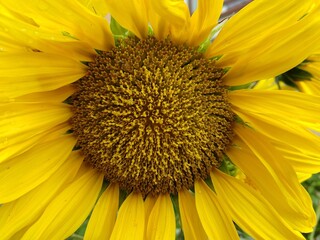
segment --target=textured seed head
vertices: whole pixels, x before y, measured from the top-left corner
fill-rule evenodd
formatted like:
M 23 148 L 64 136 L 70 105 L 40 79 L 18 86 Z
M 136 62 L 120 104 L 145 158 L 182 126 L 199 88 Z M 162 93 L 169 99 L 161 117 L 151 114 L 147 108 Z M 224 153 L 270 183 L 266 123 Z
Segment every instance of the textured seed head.
M 219 167 L 224 153 L 231 141 L 233 133 L 233 116 L 227 96 L 227 91 L 222 82 L 223 70 L 217 67 L 213 60 L 206 59 L 193 48 L 182 45 L 175 45 L 168 39 L 160 41 L 150 37 L 144 40 L 129 38 L 120 42 L 118 46 L 109 51 L 101 52 L 89 66 L 87 75 L 75 83 L 77 91 L 72 97 L 72 102 L 74 114 L 71 120 L 75 133 L 78 137 L 78 144 L 85 156 L 85 160 L 105 175 L 106 180 L 119 183 L 120 187 L 128 191 L 136 191 L 144 194 L 175 193 L 182 188 L 191 188 L 194 184 L 195 179 L 208 177 L 209 171 L 214 167 Z

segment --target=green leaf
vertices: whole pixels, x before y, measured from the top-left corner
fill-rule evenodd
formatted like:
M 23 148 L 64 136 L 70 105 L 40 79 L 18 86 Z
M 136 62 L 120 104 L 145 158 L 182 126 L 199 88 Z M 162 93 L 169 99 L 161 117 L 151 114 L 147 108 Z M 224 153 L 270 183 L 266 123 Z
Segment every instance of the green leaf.
M 310 79 L 314 76 L 312 74 L 307 71 L 304 70 L 297 67 L 294 68 L 286 72 L 285 74 L 288 75 L 295 81 L 312 80 Z

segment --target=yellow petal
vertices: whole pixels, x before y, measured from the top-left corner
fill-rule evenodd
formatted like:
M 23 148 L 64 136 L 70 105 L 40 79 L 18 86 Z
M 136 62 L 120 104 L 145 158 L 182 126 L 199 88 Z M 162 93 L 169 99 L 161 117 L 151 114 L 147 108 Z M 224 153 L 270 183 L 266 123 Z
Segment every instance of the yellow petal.
M 306 71 L 307 71 L 313 75 L 314 79 L 318 81 L 311 81 L 310 83 L 317 83 L 319 89 L 320 71 L 320 48 L 318 51 L 317 49 L 317 54 L 315 54 L 309 57 L 308 58 L 309 63 L 305 64 L 303 64 L 300 66 L 298 67 L 300 68 Z M 310 81 L 302 81 L 305 82 L 305 83 Z
M 117 218 L 110 240 L 120 240 L 143 239 L 144 234 L 145 222 L 145 218 L 144 205 L 143 200 L 141 194 L 135 193 L 131 193 L 126 199 L 121 206 L 119 210 Z
M 7 221 L 9 217 L 10 219 L 10 215 L 12 211 L 14 208 L 14 204 L 9 203 L 5 203 L 0 206 L 0 223 L 2 227 Z
M 25 20 L 26 18 L 22 19 L 18 17 L 17 13 L 10 12 L 2 6 L 0 6 L 0 23 L 4 30 L 0 32 L 0 51 L 13 53 L 22 52 L 31 52 L 35 50 L 43 52 L 57 54 L 80 61 L 90 61 L 96 54 L 93 48 L 89 44 L 70 37 L 67 33 L 55 32 L 51 30 L 45 30 L 41 28 L 34 23 Z
M 262 0 L 258 1 L 253 1 L 233 16 L 228 20 L 219 34 L 214 41 L 212 45 L 208 48 L 208 52 L 205 54 L 209 57 L 223 55 L 232 52 L 241 52 L 255 43 L 261 40 L 261 39 L 270 35 L 279 29 L 293 24 L 306 13 L 307 13 L 313 1 L 309 0 L 304 1 L 294 0 L 288 1 L 282 0 L 271 2 L 267 0 Z
M 106 1 L 96 0 L 77 0 L 80 2 L 90 10 L 94 13 L 104 17 L 106 16 L 108 11 L 107 9 L 107 5 Z
M 18 134 L 14 137 L 14 141 L 11 138 L 10 145 L 8 139 L 4 138 L 2 142 L 0 144 L 0 163 L 7 160 L 19 155 L 27 151 L 31 148 L 39 143 L 43 143 L 51 140 L 57 137 L 57 136 L 61 136 L 65 134 L 70 128 L 71 127 L 67 124 L 60 124 L 56 126 L 47 130 L 44 130 L 38 134 L 34 136 L 28 136 L 28 134 Z M 31 135 L 31 132 L 28 133 Z
M 148 15 L 148 19 L 153 30 L 154 35 L 157 39 L 162 40 L 166 38 L 169 34 L 170 30 L 170 22 L 166 19 L 158 14 L 154 7 L 152 5 L 154 1 L 155 0 L 146 0 L 147 11 Z
M 48 130 L 59 124 L 60 124 L 68 120 L 71 116 L 70 107 L 65 104 L 55 104 L 29 103 L 11 103 L 7 104 L 0 104 L 0 111 L 2 115 L 0 119 L 0 137 L 1 141 L 0 148 L 1 149 L 14 144 L 21 141 L 25 141 L 30 138 Z
M 153 1 L 152 6 L 160 16 L 167 17 L 168 21 L 176 25 L 177 26 L 184 26 L 190 17 L 188 8 L 184 1 L 180 0 L 165 0 L 163 1 Z
M 67 161 L 64 162 L 58 170 L 54 173 L 47 180 L 31 191 L 18 199 L 5 205 L 0 208 L 0 216 L 10 208 L 11 208 L 9 217 L 7 218 L 5 222 L 0 225 L 0 234 L 3 239 L 11 239 L 11 237 L 25 227 L 32 224 L 41 216 L 42 212 L 48 204 L 63 188 L 67 186 L 74 177 L 80 166 L 84 158 L 78 153 L 73 152 L 70 156 Z
M 36 187 L 49 178 L 66 160 L 70 154 L 77 140 L 71 135 L 65 135 L 49 142 L 43 144 L 39 144 L 28 151 L 9 160 L 0 163 L 0 203 L 3 203 L 15 200 Z
M 175 215 L 172 202 L 169 194 L 162 194 L 158 196 L 154 206 L 149 217 L 147 227 L 147 239 L 175 239 L 176 223 L 175 219 Z
M 103 18 L 94 14 L 88 9 L 82 5 L 78 1 L 70 0 L 65 0 L 62 5 L 60 2 L 47 0 L 31 0 L 27 2 L 18 1 L 2 3 L 11 10 L 31 18 L 42 28 L 46 30 L 50 29 L 54 32 L 59 33 L 69 34 L 77 39 L 89 43 L 92 48 L 103 50 L 109 50 L 114 44 L 114 40 L 107 21 Z
M 195 182 L 195 201 L 197 210 L 203 227 L 210 240 L 211 239 L 239 239 L 238 235 L 235 228 L 230 216 L 228 209 L 224 209 L 222 205 L 219 201 L 216 194 L 206 185 L 203 180 L 199 180 Z
M 24 35 L 25 39 L 23 40 L 26 42 L 30 42 L 29 38 L 25 36 L 24 32 L 25 28 L 36 29 L 37 25 L 29 18 L 23 17 L 25 18 L 19 18 L 22 16 L 13 13 L 2 5 L 0 7 L 0 23 L 3 29 L 0 33 L 0 52 L 9 51 L 22 50 L 26 51 L 26 44 L 21 41 L 19 34 L 16 36 L 12 36 L 21 31 L 21 35 Z M 17 25 L 17 28 L 14 26 Z
M 105 3 L 107 3 L 107 7 L 108 11 L 115 20 L 121 25 L 136 35 L 140 39 L 146 38 L 148 33 L 148 22 L 146 4 L 144 0 L 124 0 L 120 1 L 116 0 L 109 0 Z
M 37 222 L 31 226 L 22 239 L 25 240 L 59 239 L 65 239 L 75 232 L 79 226 L 80 226 L 89 214 L 93 207 L 97 199 L 102 186 L 103 179 L 103 175 L 98 173 L 90 167 L 86 167 L 85 173 L 79 176 L 54 199 L 48 206 L 43 214 Z
M 150 5 L 154 10 L 160 17 L 160 21 L 166 23 L 165 27 L 170 29 L 170 37 L 177 43 L 182 43 L 186 41 L 189 36 L 186 31 L 189 29 L 190 23 L 190 16 L 188 7 L 183 0 L 169 0 L 155 1 L 149 0 Z
M 89 240 L 94 239 L 109 239 L 110 237 L 115 223 L 119 205 L 119 186 L 116 184 L 110 184 L 108 187 L 100 197 L 93 211 L 87 226 L 84 238 Z
M 215 170 L 211 175 L 220 203 L 228 210 L 236 224 L 238 225 L 251 236 L 256 239 L 304 239 L 302 235 L 288 226 L 288 225 L 266 200 L 255 190 L 239 180 L 235 178 L 222 173 L 218 170 Z
M 316 123 L 320 122 L 320 114 L 316 114 L 320 111 L 320 96 L 312 96 L 302 93 L 284 90 L 280 91 L 276 90 L 241 90 L 239 91 L 234 91 L 230 92 L 229 97 L 231 103 L 237 109 L 241 109 L 241 111 L 246 111 L 251 114 L 259 114 L 265 117 L 275 118 L 288 123 L 292 122 L 299 126 L 300 124 Z
M 145 223 L 147 224 L 152 210 L 156 202 L 157 198 L 156 196 L 148 195 L 145 200 L 144 202 L 145 216 Z M 144 238 L 147 239 L 147 226 L 145 229 Z
M 272 142 L 281 155 L 288 160 L 296 172 L 315 173 L 320 172 L 320 163 L 318 154 L 320 150 L 320 138 L 308 130 L 294 124 L 288 124 L 288 121 L 282 122 L 280 118 L 274 118 L 267 115 L 264 116 L 257 114 L 251 116 L 248 112 L 241 109 L 233 111 L 244 121 L 261 133 Z
M 32 93 L 28 94 L 12 99 L 12 101 L 19 102 L 36 102 L 41 103 L 39 102 L 45 103 L 50 102 L 61 103 L 64 101 L 76 91 L 74 87 L 72 85 L 68 85 L 51 91 Z
M 296 83 L 300 91 L 305 93 L 314 95 L 319 96 L 320 92 L 320 84 L 318 80 L 314 79 L 315 80 L 307 81 L 297 81 Z
M 0 224 L 2 225 L 6 221 L 8 217 L 10 217 L 11 212 L 14 208 L 14 204 L 8 203 L 0 206 L 0 210 L 1 208 L 4 207 L 4 210 L 3 212 L 1 209 L 0 219 Z M 2 239 L 5 240 L 20 240 L 25 232 L 26 230 L 26 228 L 24 228 L 16 233 L 11 237 L 10 238 L 4 237 L 2 235 Z M 9 207 L 5 207 L 7 204 L 8 206 Z
M 259 132 L 255 131 L 250 128 L 240 126 L 235 128 L 235 131 L 241 140 L 235 142 L 239 144 L 240 150 L 228 153 L 236 164 L 244 173 L 250 177 L 261 192 L 262 195 L 268 200 L 287 222 L 289 224 L 294 228 L 302 232 L 311 232 L 316 220 L 314 210 L 313 212 L 312 203 L 310 198 L 298 181 L 295 171 L 290 164 Z M 250 164 L 247 163 L 250 159 Z
M 218 65 L 222 67 L 231 67 L 224 78 L 227 85 L 241 85 L 256 80 L 265 79 L 276 76 L 296 66 L 309 56 L 315 49 L 320 38 L 320 34 L 317 33 L 320 26 L 320 19 L 316 17 L 317 11 L 304 17 L 300 20 L 296 19 L 291 19 L 292 24 L 285 25 L 273 30 L 267 29 L 264 33 L 263 29 L 257 38 L 255 34 L 253 43 L 250 39 L 244 39 L 237 44 L 241 45 L 237 48 L 229 46 L 223 53 L 223 57 L 218 60 Z M 216 55 L 222 55 L 217 52 L 213 52 L 208 49 L 208 56 Z M 294 6 L 299 6 L 299 1 L 290 1 L 290 3 L 297 4 Z M 287 1 L 277 1 L 285 6 Z M 264 23 L 269 21 L 269 17 L 264 17 Z M 268 4 L 274 7 L 277 4 L 272 4 L 268 0 Z M 266 1 L 253 1 L 253 4 L 262 2 Z M 215 43 L 211 47 L 216 50 Z M 228 39 L 224 39 L 223 43 L 228 42 Z M 262 25 L 261 20 L 256 22 Z M 251 22 L 255 21 L 247 17 Z M 237 39 L 239 36 L 232 36 Z M 285 19 L 281 14 L 281 18 Z M 301 13 L 301 6 L 299 10 Z M 220 34 L 223 36 L 222 31 Z
M 314 174 L 320 172 L 319 154 L 318 154 L 320 150 L 319 149 L 317 154 L 308 154 L 300 149 L 295 148 L 284 144 L 278 145 L 277 143 L 276 147 L 281 153 L 290 163 L 296 172 L 301 172 L 301 174 L 304 173 L 310 175 L 310 174 Z
M 27 229 L 26 228 L 22 230 L 15 234 L 10 240 L 21 240 L 22 238 L 22 237 L 26 231 Z
M 291 119 L 289 118 L 285 121 L 281 121 L 285 116 L 283 115 L 277 118 L 271 116 L 257 113 L 251 113 L 243 109 L 234 108 L 234 112 L 244 121 L 252 127 L 261 133 L 271 141 L 277 145 L 285 143 L 285 146 L 293 147 L 308 154 L 318 154 L 320 150 L 320 138 L 319 138 L 309 130 L 302 127 L 297 124 L 290 123 Z M 257 101 L 256 104 L 260 104 Z
M 301 173 L 297 172 L 297 176 L 299 180 L 299 182 L 303 182 L 312 177 L 312 174 Z
M 191 17 L 190 23 L 189 34 L 188 32 L 189 38 L 188 43 L 193 46 L 197 46 L 206 39 L 213 28 L 217 25 L 222 9 L 223 4 L 223 0 L 198 0 L 197 3 L 198 4 L 197 8 Z
M 182 229 L 184 234 L 184 238 L 187 240 L 198 239 L 208 239 L 208 238 L 203 228 L 200 220 L 198 214 L 195 203 L 194 195 L 189 191 L 187 190 L 182 190 L 178 193 L 180 214 L 182 225 Z
M 36 49 L 43 52 L 59 55 L 73 59 L 79 62 L 82 61 L 91 62 L 95 58 L 97 54 L 95 50 L 88 43 L 77 40 L 70 40 L 70 37 L 66 37 L 69 39 L 58 40 L 52 39 L 37 39 L 38 43 Z
M 35 92 L 50 91 L 67 85 L 78 80 L 80 78 L 86 74 L 86 66 L 80 63 L 68 58 L 56 55 L 44 53 L 25 52 L 25 53 L 10 54 L 4 53 L 1 54 L 2 61 L 0 63 L 0 100 L 19 96 Z
M 148 195 L 146 198 L 144 204 L 145 202 L 145 214 L 146 224 L 148 221 L 148 219 L 154 206 L 156 202 L 157 198 L 151 195 Z

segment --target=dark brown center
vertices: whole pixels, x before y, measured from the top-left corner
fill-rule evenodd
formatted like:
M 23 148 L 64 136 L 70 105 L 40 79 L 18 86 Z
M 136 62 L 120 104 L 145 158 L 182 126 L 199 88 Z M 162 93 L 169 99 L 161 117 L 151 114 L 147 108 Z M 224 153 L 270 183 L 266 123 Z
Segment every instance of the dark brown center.
M 193 48 L 182 45 L 174 45 L 169 38 L 161 42 L 151 36 L 144 40 L 129 38 L 120 42 L 118 46 L 111 50 L 99 54 L 89 66 L 87 75 L 76 82 L 77 92 L 72 96 L 72 100 L 74 114 L 71 120 L 74 132 L 78 137 L 78 144 L 81 148 L 85 156 L 85 161 L 104 173 L 106 180 L 119 183 L 120 187 L 128 191 L 137 191 L 143 194 L 175 193 L 182 188 L 189 188 L 193 187 L 195 179 L 208 177 L 209 171 L 214 167 L 219 167 L 224 153 L 231 141 L 233 133 L 233 121 L 234 117 L 227 98 L 227 90 L 221 80 L 224 71 L 216 66 L 213 60 L 206 59 Z

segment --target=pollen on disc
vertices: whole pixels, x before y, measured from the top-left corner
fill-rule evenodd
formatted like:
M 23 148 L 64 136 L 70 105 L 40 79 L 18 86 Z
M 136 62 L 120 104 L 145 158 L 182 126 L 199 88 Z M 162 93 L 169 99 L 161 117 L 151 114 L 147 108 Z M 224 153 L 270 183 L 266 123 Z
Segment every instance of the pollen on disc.
M 223 70 L 215 66 L 214 60 L 206 59 L 193 48 L 182 45 L 176 45 L 169 39 L 160 41 L 151 36 L 144 40 L 130 38 L 120 41 L 118 46 L 109 51 L 100 52 L 93 62 L 89 63 L 87 74 L 75 83 L 77 90 L 72 96 L 73 114 L 71 121 L 74 131 L 78 138 L 78 145 L 85 156 L 85 161 L 103 173 L 107 181 L 119 183 L 121 188 L 130 191 L 140 192 L 144 195 L 166 193 L 175 193 L 182 188 L 191 188 L 194 184 L 195 179 L 208 177 L 209 171 L 214 167 L 219 167 L 221 160 L 226 149 L 230 144 L 233 133 L 233 121 L 234 117 L 227 96 L 227 90 L 222 82 Z

